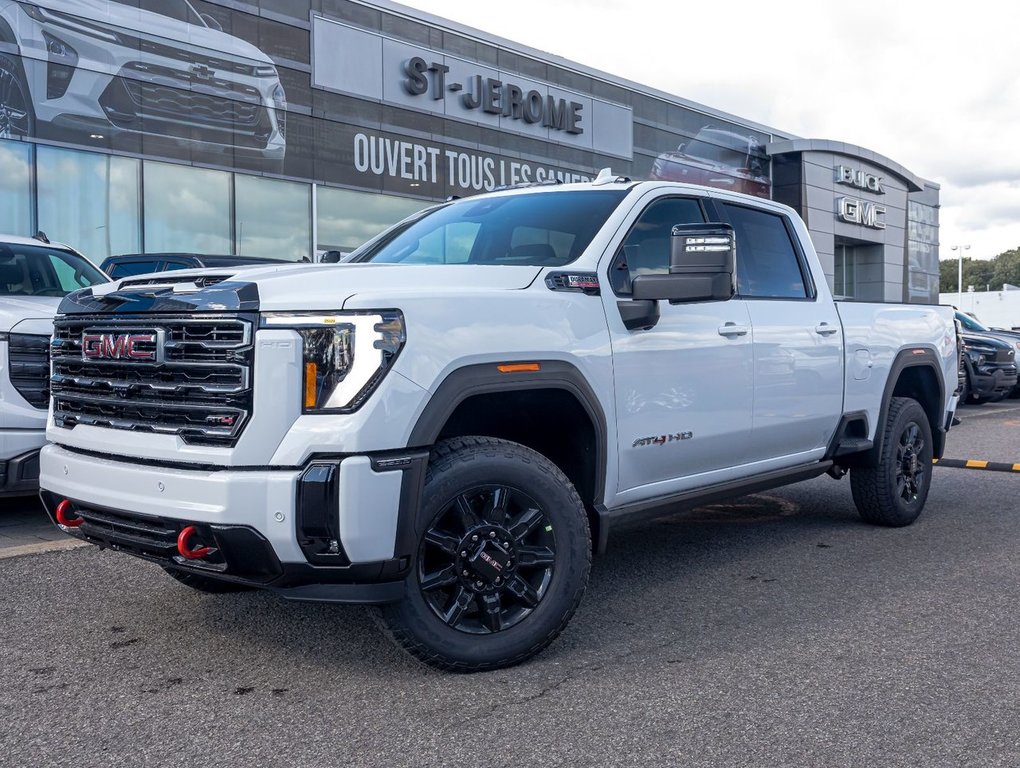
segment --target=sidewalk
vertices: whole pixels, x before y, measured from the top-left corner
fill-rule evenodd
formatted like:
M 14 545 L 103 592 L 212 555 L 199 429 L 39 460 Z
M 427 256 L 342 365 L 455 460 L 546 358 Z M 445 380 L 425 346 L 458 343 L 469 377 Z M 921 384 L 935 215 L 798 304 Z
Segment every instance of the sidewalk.
M 21 555 L 69 548 L 82 545 L 82 543 L 63 534 L 50 520 L 39 501 L 34 497 L 0 498 L 0 559 Z

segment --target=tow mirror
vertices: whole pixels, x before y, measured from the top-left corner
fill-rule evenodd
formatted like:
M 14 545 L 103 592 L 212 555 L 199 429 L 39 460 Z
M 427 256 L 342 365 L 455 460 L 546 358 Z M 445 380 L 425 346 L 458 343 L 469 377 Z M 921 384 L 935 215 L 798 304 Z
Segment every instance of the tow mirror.
M 676 225 L 672 230 L 669 272 L 663 275 L 640 275 L 634 278 L 632 284 L 634 301 L 667 300 L 672 304 L 680 303 L 729 300 L 735 294 L 735 236 L 732 226 L 722 223 Z

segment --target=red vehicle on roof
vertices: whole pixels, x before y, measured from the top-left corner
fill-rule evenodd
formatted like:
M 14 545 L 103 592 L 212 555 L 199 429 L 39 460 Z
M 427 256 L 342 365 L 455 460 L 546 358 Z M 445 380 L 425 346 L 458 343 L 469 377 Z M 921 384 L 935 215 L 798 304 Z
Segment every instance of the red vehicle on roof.
M 764 145 L 754 136 L 706 126 L 701 129 L 691 141 L 679 145 L 677 149 L 660 154 L 653 165 L 649 178 L 696 184 L 725 189 L 766 198 L 771 198 L 771 181 L 768 174 L 768 160 Z

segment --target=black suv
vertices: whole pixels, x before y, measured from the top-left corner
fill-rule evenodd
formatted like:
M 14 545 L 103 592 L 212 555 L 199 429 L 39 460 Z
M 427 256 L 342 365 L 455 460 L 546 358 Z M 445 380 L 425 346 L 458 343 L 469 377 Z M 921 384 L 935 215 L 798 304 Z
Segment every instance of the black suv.
M 974 404 L 985 402 L 994 402 L 1005 398 L 1017 385 L 1017 369 L 1013 346 L 1005 341 L 990 335 L 963 332 L 961 338 L 963 343 L 962 368 L 965 375 L 961 394 L 960 401 Z
M 127 254 L 108 257 L 100 264 L 100 269 L 112 278 L 116 279 L 138 275 L 171 270 L 244 266 L 281 263 L 295 263 L 284 259 L 271 259 L 229 255 L 215 255 L 184 253 L 149 253 L 147 254 Z

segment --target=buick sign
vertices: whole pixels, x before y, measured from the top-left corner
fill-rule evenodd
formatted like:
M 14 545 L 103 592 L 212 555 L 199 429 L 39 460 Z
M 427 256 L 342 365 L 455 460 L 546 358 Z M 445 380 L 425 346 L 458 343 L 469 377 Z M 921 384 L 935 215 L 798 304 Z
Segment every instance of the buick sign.
M 122 334 L 106 333 L 87 333 L 82 334 L 82 355 L 84 360 L 118 360 L 141 361 L 156 361 L 159 348 L 157 344 L 158 337 L 157 333 L 126 333 Z

